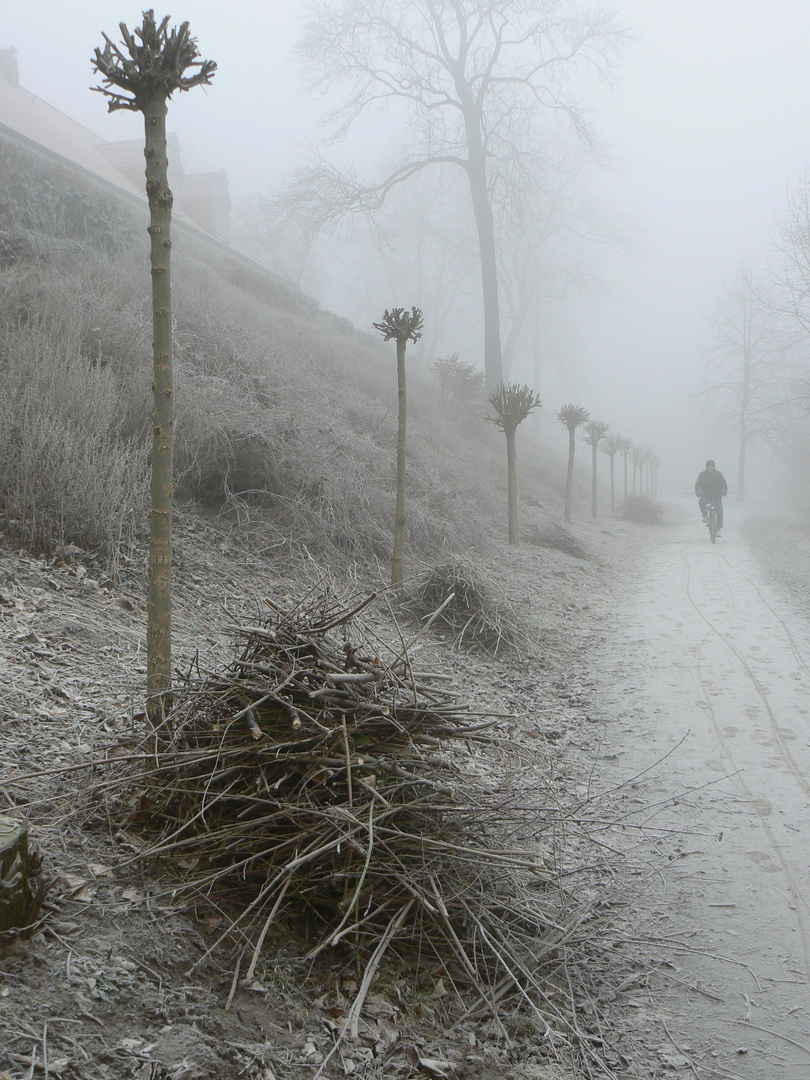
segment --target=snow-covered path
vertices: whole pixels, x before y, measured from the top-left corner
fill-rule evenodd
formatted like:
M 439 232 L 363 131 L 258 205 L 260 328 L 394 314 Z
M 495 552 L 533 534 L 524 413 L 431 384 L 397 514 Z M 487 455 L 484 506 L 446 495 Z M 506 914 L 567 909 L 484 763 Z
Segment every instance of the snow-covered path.
M 652 903 L 640 916 L 663 939 L 662 992 L 632 1001 L 665 1036 L 662 1054 L 678 1075 L 766 1080 L 776 1076 L 810 1078 L 810 621 L 800 607 L 770 583 L 754 551 L 743 541 L 729 513 L 725 537 L 712 547 L 691 506 L 673 511 L 678 520 L 667 541 L 649 552 L 635 587 L 613 619 L 612 633 L 594 657 L 601 707 L 611 716 L 599 771 L 604 785 L 621 783 L 657 762 L 632 793 L 650 807 L 647 819 L 661 834 L 670 863 L 655 885 Z

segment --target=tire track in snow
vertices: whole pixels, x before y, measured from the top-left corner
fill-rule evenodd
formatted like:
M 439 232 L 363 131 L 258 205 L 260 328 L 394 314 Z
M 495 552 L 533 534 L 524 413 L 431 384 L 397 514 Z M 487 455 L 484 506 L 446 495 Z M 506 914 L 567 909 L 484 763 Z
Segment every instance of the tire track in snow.
M 810 798 L 810 785 L 789 749 L 769 701 L 767 690 L 761 683 L 753 671 L 745 655 L 706 615 L 696 602 L 690 590 L 691 568 L 683 555 L 687 565 L 687 577 L 686 590 L 688 598 L 698 615 L 738 661 L 764 707 L 775 740 L 779 748 L 782 759 L 803 792 Z M 791 636 L 791 642 L 795 652 L 795 643 Z M 772 608 L 766 604 L 769 611 L 773 612 Z

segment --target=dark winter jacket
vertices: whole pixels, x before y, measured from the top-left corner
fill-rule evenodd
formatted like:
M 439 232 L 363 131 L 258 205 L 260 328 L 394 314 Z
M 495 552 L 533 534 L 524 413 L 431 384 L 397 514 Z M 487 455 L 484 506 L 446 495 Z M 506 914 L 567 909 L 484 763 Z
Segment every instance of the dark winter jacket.
M 695 494 L 698 496 L 704 496 L 708 498 L 714 498 L 727 495 L 728 488 L 722 473 L 716 470 L 709 471 L 708 469 L 703 471 L 698 475 L 695 486 Z

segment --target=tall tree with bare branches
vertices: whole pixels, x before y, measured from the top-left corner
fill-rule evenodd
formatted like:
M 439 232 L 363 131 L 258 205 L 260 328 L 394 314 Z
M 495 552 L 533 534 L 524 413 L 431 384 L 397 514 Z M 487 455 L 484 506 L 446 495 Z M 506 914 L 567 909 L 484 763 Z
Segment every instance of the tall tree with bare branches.
M 596 420 L 591 420 L 584 425 L 585 431 L 585 440 L 592 448 L 592 488 L 591 515 L 595 520 L 598 515 L 598 498 L 597 469 L 598 451 L 600 443 L 609 430 L 609 424 Z
M 171 278 L 171 225 L 173 197 L 168 182 L 166 123 L 168 101 L 174 93 L 210 83 L 217 66 L 212 60 L 200 60 L 196 40 L 190 35 L 188 22 L 170 30 L 168 15 L 158 25 L 152 9 L 143 13 L 143 23 L 131 33 L 123 22 L 119 26 L 123 45 L 117 45 L 104 33 L 105 46 L 94 50 L 93 69 L 102 75 L 102 86 L 95 88 L 107 97 L 109 111 L 126 110 L 143 113 L 145 128 L 146 189 L 150 212 L 150 221 L 153 324 L 154 394 L 149 572 L 147 612 L 147 716 L 155 730 L 162 724 L 171 693 L 171 603 L 173 436 L 174 419 Z
M 349 88 L 327 118 L 335 138 L 342 138 L 362 115 L 403 104 L 408 111 L 408 128 L 417 146 L 376 182 L 362 184 L 353 170 L 341 170 L 322 159 L 295 174 L 282 204 L 306 216 L 311 228 L 332 227 L 350 214 L 378 210 L 390 190 L 431 166 L 459 168 L 465 175 L 478 238 L 484 318 L 484 352 L 487 390 L 491 393 L 502 380 L 500 312 L 491 177 L 495 164 L 513 157 L 522 139 L 537 128 L 538 117 L 548 110 L 570 123 L 579 135 L 591 138 L 573 81 L 585 65 L 608 79 L 625 33 L 605 7 L 579 8 L 575 0 L 417 0 L 314 0 L 298 51 L 311 88 L 326 94 Z
M 407 341 L 416 341 L 422 336 L 422 312 L 413 306 L 410 312 L 402 308 L 395 308 L 385 311 L 381 322 L 373 324 L 386 341 L 395 338 L 397 354 L 398 408 L 398 424 L 396 470 L 396 499 L 391 583 L 396 589 L 400 589 L 403 578 L 403 558 L 406 517 L 406 426 L 407 421 L 405 355 Z
M 735 436 L 738 451 L 737 498 L 745 499 L 745 486 L 747 451 L 754 440 L 768 441 L 773 431 L 774 419 L 773 407 L 779 398 L 784 369 L 781 359 L 787 338 L 781 334 L 775 317 L 774 304 L 766 294 L 763 283 L 757 281 L 749 268 L 741 267 L 730 281 L 724 283 L 723 291 L 716 301 L 711 316 L 712 337 L 707 348 L 707 376 L 699 395 L 711 408 L 718 432 Z M 800 313 L 804 310 L 797 296 L 794 309 Z
M 570 523 L 572 514 L 573 478 L 575 447 L 575 432 L 578 427 L 589 420 L 589 412 L 584 407 L 569 403 L 561 408 L 557 415 L 558 420 L 567 428 L 569 440 L 569 446 L 566 479 L 564 520 Z
M 487 419 L 503 430 L 506 438 L 507 450 L 508 514 L 508 539 L 510 544 L 515 545 L 519 543 L 518 529 L 516 447 L 516 429 L 533 410 L 541 406 L 540 398 L 527 385 L 509 384 L 500 384 L 489 396 L 489 401 L 495 411 L 496 416 L 488 416 Z

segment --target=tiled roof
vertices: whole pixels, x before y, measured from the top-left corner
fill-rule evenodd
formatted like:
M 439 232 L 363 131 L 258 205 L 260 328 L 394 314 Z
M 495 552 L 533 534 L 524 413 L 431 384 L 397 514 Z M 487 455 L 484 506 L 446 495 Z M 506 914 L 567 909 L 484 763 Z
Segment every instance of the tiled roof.
M 182 196 L 185 201 L 201 198 L 213 198 L 230 209 L 231 205 L 228 192 L 227 176 L 224 170 L 218 170 L 213 172 L 193 174 L 186 174 L 183 179 L 182 188 Z
M 118 170 L 122 170 L 133 167 L 144 169 L 144 143 L 141 139 L 116 142 L 105 142 L 97 144 L 97 148 L 106 160 Z

